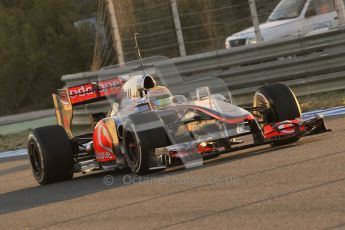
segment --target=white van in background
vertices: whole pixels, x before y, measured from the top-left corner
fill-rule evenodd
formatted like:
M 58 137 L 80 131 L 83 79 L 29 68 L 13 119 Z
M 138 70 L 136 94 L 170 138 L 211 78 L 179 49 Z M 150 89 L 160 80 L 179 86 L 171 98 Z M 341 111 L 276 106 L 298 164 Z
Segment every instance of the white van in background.
M 325 32 L 332 28 L 337 27 L 339 24 L 335 4 L 335 0 L 281 0 L 279 4 L 275 8 L 269 17 L 266 23 L 260 25 L 261 34 L 264 41 L 272 40 L 287 37 L 293 37 L 309 35 L 317 33 L 320 31 Z M 229 48 L 257 43 L 254 28 L 252 27 L 234 34 L 226 39 L 224 47 Z M 345 0 L 343 0 L 343 1 L 345 5 Z

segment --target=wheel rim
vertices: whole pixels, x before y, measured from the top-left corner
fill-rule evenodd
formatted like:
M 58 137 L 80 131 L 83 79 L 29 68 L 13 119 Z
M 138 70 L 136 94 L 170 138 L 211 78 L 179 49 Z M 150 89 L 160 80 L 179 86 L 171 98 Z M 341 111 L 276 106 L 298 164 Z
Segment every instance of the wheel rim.
M 255 106 L 260 107 L 261 107 L 265 109 L 269 109 L 269 104 L 268 106 L 261 97 L 258 97 L 257 100 L 257 105 Z M 266 122 L 266 118 L 264 114 L 260 113 L 257 113 L 258 117 L 258 121 L 261 123 L 262 123 Z
M 128 151 L 126 151 L 129 158 L 132 162 L 135 162 L 137 160 L 138 154 L 138 144 L 135 136 L 133 132 L 129 132 L 127 133 L 126 150 Z
M 34 143 L 30 143 L 28 150 L 29 155 L 33 171 L 35 176 L 40 177 L 41 177 L 42 173 L 41 156 L 40 158 L 39 150 L 35 144 Z
M 275 117 L 273 109 L 267 98 L 262 94 L 261 93 L 257 93 L 256 96 L 256 101 L 254 106 L 257 107 L 261 107 L 267 110 L 267 112 L 266 114 L 258 113 L 260 112 L 255 113 L 257 117 L 258 122 L 261 123 L 269 123 L 274 122 L 275 118 L 273 117 Z

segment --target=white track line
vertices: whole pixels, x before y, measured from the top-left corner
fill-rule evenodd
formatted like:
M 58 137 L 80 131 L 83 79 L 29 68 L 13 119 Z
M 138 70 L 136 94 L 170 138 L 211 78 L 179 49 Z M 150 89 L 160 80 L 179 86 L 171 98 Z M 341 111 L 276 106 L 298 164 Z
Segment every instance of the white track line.
M 7 158 L 19 156 L 27 155 L 27 149 L 19 149 L 21 150 L 9 151 L 0 153 L 0 159 L 3 158 Z

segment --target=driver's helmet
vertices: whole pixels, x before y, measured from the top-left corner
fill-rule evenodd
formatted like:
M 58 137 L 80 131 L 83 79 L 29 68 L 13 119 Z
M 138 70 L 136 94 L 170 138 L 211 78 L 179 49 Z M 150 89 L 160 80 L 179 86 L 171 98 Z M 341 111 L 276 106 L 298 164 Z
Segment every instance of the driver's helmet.
M 172 95 L 170 91 L 170 90 L 165 87 L 161 86 L 157 86 L 153 88 L 152 88 L 148 91 L 147 96 L 149 103 L 152 109 L 159 109 L 161 108 L 169 105 L 172 104 Z

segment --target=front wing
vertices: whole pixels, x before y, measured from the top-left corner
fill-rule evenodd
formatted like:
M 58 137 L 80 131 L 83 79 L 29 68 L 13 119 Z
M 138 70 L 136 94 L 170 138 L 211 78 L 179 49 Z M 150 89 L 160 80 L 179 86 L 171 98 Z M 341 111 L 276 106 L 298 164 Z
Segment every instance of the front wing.
M 330 132 L 331 130 L 326 128 L 323 116 L 319 116 L 312 119 L 303 121 L 301 119 L 297 119 L 289 121 L 285 121 L 273 124 L 267 124 L 262 127 L 262 138 L 258 138 L 257 131 L 252 130 L 236 135 L 218 138 L 210 138 L 200 139 L 195 141 L 175 144 L 161 148 L 156 148 L 154 153 L 157 163 L 153 168 L 163 168 L 173 164 L 177 161 L 181 162 L 185 162 L 191 159 L 193 160 L 208 157 L 249 148 L 267 144 L 281 143 L 285 140 L 297 140 L 302 137 L 310 135 L 314 135 L 326 132 Z M 250 144 L 238 145 L 243 143 L 236 138 L 253 135 L 254 142 Z

